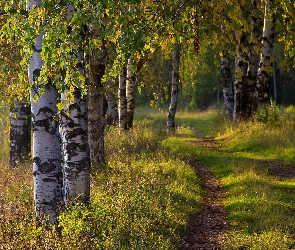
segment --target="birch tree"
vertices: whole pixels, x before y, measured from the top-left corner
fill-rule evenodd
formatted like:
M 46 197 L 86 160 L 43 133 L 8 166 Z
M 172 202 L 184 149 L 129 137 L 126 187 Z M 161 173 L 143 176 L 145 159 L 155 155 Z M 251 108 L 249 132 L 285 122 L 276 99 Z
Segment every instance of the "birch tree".
M 15 167 L 24 160 L 28 159 L 31 151 L 31 108 L 28 102 L 23 102 L 15 101 L 10 108 L 10 166 Z
M 116 100 L 117 100 L 115 93 L 118 93 L 118 81 L 114 80 L 108 80 L 106 83 L 107 88 L 106 93 L 107 108 L 106 115 L 106 123 L 108 126 L 117 125 L 118 121 L 118 109 Z
M 272 70 L 271 63 L 271 58 L 273 55 L 273 49 L 274 37 L 275 27 L 274 4 L 274 0 L 267 0 L 265 6 L 265 13 L 263 29 L 262 42 L 260 61 L 258 71 L 257 73 L 258 77 L 256 84 L 256 94 L 258 97 L 259 102 L 267 102 L 269 99 L 269 93 L 271 74 Z
M 80 88 L 82 83 L 78 81 L 70 93 L 68 88 L 65 93 L 67 95 L 62 95 L 63 99 L 66 99 L 68 93 L 71 98 L 70 101 L 67 101 L 65 106 L 61 112 L 60 119 L 60 129 L 62 146 L 63 164 L 62 162 L 63 176 L 63 199 L 66 205 L 73 200 L 80 202 L 86 203 L 89 201 L 90 193 L 90 160 L 88 148 L 87 127 L 87 108 L 86 97 L 82 95 Z M 77 64 L 78 71 L 81 76 L 85 76 L 85 68 L 84 70 L 85 61 L 84 52 L 81 50 L 76 52 Z M 67 13 L 68 11 L 67 19 L 72 19 L 75 11 L 74 6 L 67 6 Z M 81 36 L 84 36 L 83 31 Z
M 178 96 L 178 86 L 180 78 L 179 75 L 179 68 L 180 60 L 181 46 L 178 42 L 174 47 L 173 54 L 173 61 L 172 68 L 173 66 L 172 75 L 172 79 L 171 96 L 169 109 L 168 113 L 167 126 L 170 131 L 173 131 L 175 128 L 175 116 L 177 108 Z
M 260 5 L 260 0 L 253 0 L 253 11 L 251 17 L 251 35 L 249 44 L 248 63 L 247 75 L 246 88 L 245 96 L 246 114 L 246 119 L 249 119 L 253 113 L 253 111 L 257 109 L 258 104 L 258 100 L 256 95 L 255 90 L 257 79 L 257 73 L 259 60 L 259 56 L 257 52 L 259 48 L 258 45 L 261 38 L 261 32 L 262 34 L 261 25 L 261 17 L 258 8 L 259 3 Z
M 29 80 L 33 85 L 31 93 L 31 106 L 32 114 L 33 136 L 33 165 L 34 187 L 34 198 L 36 214 L 37 219 L 49 221 L 51 223 L 56 223 L 56 217 L 59 213 L 59 205 L 62 200 L 62 181 L 60 140 L 57 117 L 57 106 L 58 94 L 54 85 L 50 84 L 50 82 L 44 86 L 38 86 L 35 83 L 40 75 L 40 72 L 44 63 L 40 55 L 42 48 L 42 38 L 44 34 L 40 33 L 36 38 L 36 42 L 33 46 L 33 54 L 30 63 L 28 72 Z M 40 4 L 42 0 L 35 0 L 27 2 L 27 11 L 31 10 L 36 5 Z
M 233 120 L 244 120 L 246 111 L 245 101 L 246 79 L 248 64 L 247 51 L 248 53 L 248 34 L 247 29 L 245 25 L 246 18 L 244 6 L 243 8 L 241 1 L 238 1 L 240 12 L 239 19 L 243 20 L 239 28 L 235 32 L 236 39 L 237 45 L 236 44 L 235 64 L 235 68 L 234 91 L 234 103 L 235 103 L 234 107 Z
M 87 135 L 87 128 L 86 119 L 87 115 L 86 110 L 87 109 L 85 97 L 81 97 L 81 93 L 78 87 L 73 94 L 74 98 L 71 103 L 69 103 L 67 108 L 62 111 L 60 117 L 60 129 L 62 144 L 62 149 L 63 161 L 62 165 L 63 169 L 63 198 L 66 205 L 73 200 L 80 202 L 86 203 L 89 201 L 90 191 L 90 160 L 88 152 Z
M 134 72 L 133 72 L 135 67 L 133 57 L 131 57 L 128 59 L 127 68 L 126 87 L 126 91 L 127 111 L 127 129 L 128 129 L 132 128 L 133 124 L 134 112 L 134 106 L 135 108 L 134 100 L 135 80 L 136 78 Z
M 98 58 L 98 51 L 94 50 L 90 56 L 90 69 L 88 89 L 88 141 L 90 154 L 90 158 L 92 163 L 101 167 L 105 167 L 104 150 L 104 129 L 106 121 L 105 117 L 106 111 L 106 100 L 104 95 L 102 79 L 105 73 L 106 50 Z
M 231 74 L 230 61 L 229 57 L 228 56 L 225 52 L 221 51 L 220 54 L 222 79 L 223 87 L 223 93 L 224 105 L 227 119 L 233 119 L 234 109 L 234 100 L 233 83 Z
M 126 90 L 126 67 L 123 67 L 123 69 L 120 74 L 119 77 L 118 99 L 118 107 L 119 125 L 119 131 L 122 132 L 122 131 L 127 129 L 127 109 Z

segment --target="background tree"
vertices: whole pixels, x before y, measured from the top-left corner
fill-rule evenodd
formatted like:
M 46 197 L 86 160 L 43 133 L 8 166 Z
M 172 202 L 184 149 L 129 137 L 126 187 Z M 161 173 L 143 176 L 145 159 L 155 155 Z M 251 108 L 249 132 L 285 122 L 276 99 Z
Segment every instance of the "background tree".
M 15 167 L 20 163 L 24 161 L 24 160 L 28 160 L 31 152 L 31 108 L 29 102 L 14 102 L 10 107 L 10 166 Z
M 131 129 L 133 126 L 134 111 L 135 105 L 134 101 L 135 87 L 135 83 L 136 79 L 134 71 L 135 71 L 135 68 L 133 56 L 128 59 L 126 74 L 126 92 L 127 112 L 127 129 Z
M 122 131 L 127 129 L 127 109 L 126 90 L 126 67 L 123 67 L 123 69 L 119 76 L 119 80 L 118 97 L 118 110 L 119 126 L 119 130 Z
M 269 99 L 270 82 L 270 78 L 272 71 L 272 67 L 271 62 L 272 64 L 273 49 L 275 25 L 274 0 L 267 0 L 265 4 L 265 12 L 263 30 L 262 43 L 260 59 L 259 67 L 257 73 L 258 77 L 256 87 L 257 94 L 259 102 L 267 102 Z
M 29 159 L 31 151 L 31 110 L 29 102 L 29 96 L 27 92 L 21 91 L 23 87 L 22 83 L 18 79 L 18 75 L 21 70 L 20 62 L 21 60 L 21 47 L 17 45 L 18 36 L 12 39 L 5 39 L 3 36 L 0 42 L 0 63 L 1 67 L 0 84 L 3 87 L 0 95 L 3 100 L 10 104 L 10 166 L 15 167 L 25 160 Z M 1 25 L 4 25 L 8 18 L 9 13 L 14 14 L 19 6 L 15 2 L 8 11 L 3 11 L 0 13 L 1 19 Z M 23 15 L 27 14 L 25 10 L 22 10 Z
M 178 98 L 178 85 L 180 80 L 179 73 L 181 46 L 178 42 L 174 47 L 173 54 L 173 61 L 172 82 L 171 95 L 171 99 L 168 113 L 167 126 L 169 130 L 173 131 L 175 128 L 175 116 L 177 108 Z

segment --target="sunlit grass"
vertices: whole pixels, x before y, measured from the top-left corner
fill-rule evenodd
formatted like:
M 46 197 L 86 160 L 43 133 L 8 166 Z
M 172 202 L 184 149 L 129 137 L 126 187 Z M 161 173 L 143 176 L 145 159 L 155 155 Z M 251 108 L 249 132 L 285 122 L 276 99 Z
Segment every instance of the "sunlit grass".
M 230 229 L 225 232 L 226 239 L 223 244 L 225 249 L 293 249 L 295 245 L 294 233 L 295 229 L 295 204 L 294 200 L 295 190 L 295 179 L 286 180 L 269 174 L 268 165 L 260 164 L 260 160 L 269 161 L 278 161 L 286 167 L 294 165 L 294 127 L 295 115 L 294 108 L 277 108 L 277 117 L 275 123 L 270 119 L 263 123 L 257 121 L 237 124 L 227 122 L 223 122 L 224 130 L 217 130 L 209 132 L 207 136 L 215 135 L 218 142 L 221 146 L 217 148 L 209 148 L 197 143 L 191 136 L 190 132 L 184 133 L 184 129 L 179 130 L 179 134 L 164 140 L 162 144 L 172 152 L 179 155 L 188 154 L 202 161 L 204 165 L 210 168 L 220 180 L 226 195 L 223 202 L 228 212 L 228 222 Z M 216 124 L 217 119 L 212 122 L 211 130 L 215 126 L 220 128 L 223 124 Z M 198 124 L 194 123 L 194 130 L 199 129 Z
M 150 110 L 151 114 L 146 114 L 137 119 L 133 129 L 119 135 L 117 128 L 109 128 L 106 132 L 105 145 L 107 169 L 102 171 L 94 170 L 91 177 L 91 203 L 87 206 L 77 204 L 62 212 L 59 218 L 60 229 L 48 225 L 46 226 L 39 224 L 34 217 L 32 176 L 30 163 L 15 169 L 9 169 L 8 164 L 8 154 L 3 155 L 0 172 L 1 199 L 0 242 L 0 249 L 121 249 L 176 249 L 181 240 L 180 236 L 185 229 L 189 215 L 200 209 L 200 192 L 199 181 L 192 167 L 174 155 L 164 150 L 159 142 L 168 136 L 165 125 L 165 115 Z M 7 133 L 5 133 L 7 146 Z
M 293 143 L 295 122 L 295 107 L 273 109 L 277 112 L 276 120 L 270 119 L 246 123 L 236 124 L 225 122 L 221 112 L 216 109 L 194 113 L 178 112 L 176 118 L 177 127 L 174 133 L 166 131 L 166 113 L 146 108 L 136 110 L 136 120 L 133 129 L 119 135 L 117 128 L 109 128 L 106 133 L 106 159 L 109 169 L 102 171 L 93 171 L 91 185 L 91 202 L 90 206 L 76 205 L 62 212 L 60 217 L 61 235 L 55 228 L 42 226 L 35 222 L 32 195 L 33 189 L 30 163 L 16 169 L 8 169 L 7 133 L 0 133 L 6 141 L 0 156 L 1 217 L 0 224 L 0 249 L 84 249 L 177 249 L 189 215 L 200 209 L 200 190 L 199 181 L 193 169 L 181 159 L 187 155 L 194 157 L 212 170 L 219 180 L 226 194 L 223 202 L 228 212 L 228 223 L 231 227 L 225 233 L 226 239 L 223 243 L 225 249 L 292 249 L 295 245 L 295 204 L 294 200 L 295 190 L 295 179 L 285 179 L 270 175 L 269 167 L 260 161 L 277 161 L 286 168 L 294 164 L 295 142 Z M 198 143 L 198 138 L 215 136 L 218 141 L 215 147 L 210 148 Z M 7 122 L 0 123 L 0 127 L 7 131 Z
M 276 108 L 275 115 L 276 119 L 270 119 L 270 121 L 261 122 L 257 121 L 253 122 L 241 123 L 237 125 L 228 124 L 227 129 L 217 138 L 225 140 L 225 145 L 228 149 L 233 151 L 237 155 L 241 155 L 255 158 L 266 159 L 278 159 L 288 161 L 295 162 L 295 142 L 293 139 L 295 135 L 295 108 L 291 106 L 287 108 Z

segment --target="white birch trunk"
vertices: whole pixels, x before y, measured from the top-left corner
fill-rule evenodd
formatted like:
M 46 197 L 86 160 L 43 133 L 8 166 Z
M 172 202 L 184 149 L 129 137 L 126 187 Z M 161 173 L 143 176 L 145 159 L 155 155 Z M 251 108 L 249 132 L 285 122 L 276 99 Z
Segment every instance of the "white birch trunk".
M 224 106 L 226 114 L 227 119 L 233 119 L 234 107 L 234 99 L 233 86 L 233 82 L 231 76 L 230 61 L 227 55 L 223 52 L 221 52 L 221 59 L 220 57 L 221 63 L 221 68 L 223 87 L 223 92 Z
M 122 131 L 127 129 L 127 108 L 126 89 L 126 67 L 123 67 L 123 69 L 120 74 L 119 77 L 118 99 L 118 106 L 119 124 L 119 131 L 122 132 Z
M 267 102 L 269 99 L 269 93 L 271 74 L 272 69 L 271 66 L 271 58 L 273 54 L 274 33 L 275 29 L 275 20 L 273 7 L 274 9 L 274 0 L 267 0 L 265 7 L 265 13 L 263 31 L 262 43 L 260 61 L 259 68 L 257 73 L 258 77 L 256 85 L 256 93 L 258 97 L 259 102 Z
M 135 108 L 134 99 L 134 95 L 135 83 L 136 79 L 135 75 L 133 71 L 134 63 L 134 61 L 132 57 L 131 56 L 128 60 L 127 69 L 126 89 L 127 107 L 127 129 L 131 129 L 133 125 L 134 113 L 134 106 Z
M 59 206 L 62 200 L 62 181 L 61 158 L 60 139 L 58 129 L 58 123 L 56 119 L 57 110 L 56 105 L 58 96 L 57 91 L 53 85 L 46 85 L 44 94 L 38 98 L 37 102 L 32 101 L 31 104 L 33 120 L 33 164 L 34 186 L 34 197 L 36 212 L 36 217 L 41 220 L 49 220 L 50 223 L 56 223 L 56 217 L 59 213 Z M 36 91 L 32 91 L 31 98 L 38 94 Z
M 31 151 L 31 109 L 29 103 L 16 101 L 12 105 L 10 109 L 10 166 L 15 167 L 19 165 L 22 161 L 28 159 Z
M 172 81 L 171 96 L 167 122 L 167 125 L 168 129 L 173 131 L 175 128 L 175 116 L 177 108 L 178 98 L 178 92 L 179 76 L 179 72 L 180 56 L 181 46 L 180 44 L 176 44 L 174 48 L 173 55 L 173 62 Z
M 63 169 L 63 198 L 66 204 L 73 200 L 80 202 L 87 203 L 90 195 L 90 163 L 88 151 L 87 138 L 86 113 L 86 102 L 81 97 L 81 92 L 77 89 L 73 103 L 69 104 L 68 110 L 65 109 L 61 114 L 60 131 L 62 141 L 63 161 L 62 165 Z M 68 115 L 67 111 L 71 112 Z
M 38 99 L 35 103 L 34 97 L 39 95 L 38 86 L 34 85 L 35 80 L 39 77 L 42 66 L 44 64 L 40 54 L 42 47 L 42 34 L 37 36 L 35 45 L 33 47 L 34 52 L 31 59 L 28 72 L 29 80 L 33 85 L 31 96 L 32 123 L 33 127 L 33 165 L 34 187 L 34 198 L 36 215 L 37 219 L 51 223 L 56 223 L 56 217 L 59 213 L 59 206 L 62 199 L 62 182 L 61 159 L 60 139 L 58 129 L 58 123 L 56 120 L 57 108 L 56 106 L 58 97 L 57 95 L 57 91 L 53 85 L 47 84 L 43 95 L 38 97 Z M 38 5 L 41 1 L 30 1 L 27 5 L 27 10 L 30 10 L 34 5 Z
M 62 166 L 63 172 L 63 198 L 66 205 L 72 201 L 87 203 L 90 195 L 90 161 L 88 149 L 87 130 L 87 109 L 86 100 L 82 98 L 79 88 L 76 88 L 74 93 L 74 100 L 67 104 L 67 105 L 61 113 L 60 118 L 60 130 L 62 146 L 63 158 Z M 83 52 L 78 52 L 77 54 L 79 61 L 78 65 L 80 73 L 84 75 L 83 63 L 84 57 Z

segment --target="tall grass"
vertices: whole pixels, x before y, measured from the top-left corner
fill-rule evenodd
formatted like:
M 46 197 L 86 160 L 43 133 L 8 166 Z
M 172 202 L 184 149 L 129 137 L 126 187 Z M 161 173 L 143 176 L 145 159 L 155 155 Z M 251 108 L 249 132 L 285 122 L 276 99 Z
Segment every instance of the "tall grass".
M 176 249 L 180 242 L 180 236 L 184 230 L 189 214 L 200 210 L 200 190 L 199 181 L 192 168 L 180 159 L 182 155 L 190 155 L 201 161 L 215 173 L 226 193 L 223 202 L 228 212 L 228 223 L 230 227 L 225 233 L 224 249 L 295 249 L 295 204 L 294 200 L 295 190 L 294 178 L 288 179 L 271 175 L 271 165 L 287 168 L 295 164 L 294 154 L 295 150 L 294 134 L 295 122 L 295 107 L 282 108 L 273 104 L 256 115 L 253 122 L 236 124 L 225 121 L 219 109 L 192 113 L 177 112 L 176 122 L 178 126 L 175 133 L 167 133 L 165 128 L 166 114 L 145 109 L 137 109 L 136 119 L 134 128 L 119 136 L 117 128 L 108 128 L 106 135 L 106 159 L 109 169 L 102 171 L 93 171 L 91 178 L 91 202 L 88 206 L 76 204 L 61 213 L 59 220 L 61 228 L 40 225 L 34 219 L 30 163 L 26 164 L 19 169 L 13 170 L 7 167 L 7 153 L 2 153 L 0 174 L 1 196 L 0 249 Z M 217 141 L 213 147 L 208 147 L 201 140 L 207 137 L 215 137 Z
M 192 168 L 172 154 L 163 149 L 159 141 L 166 137 L 165 124 L 165 117 L 162 113 L 156 114 L 140 110 L 146 114 L 136 119 L 134 128 L 119 136 L 117 129 L 111 127 L 106 132 L 106 160 L 109 167 L 103 171 L 96 170 L 92 172 L 91 181 L 91 201 L 89 205 L 76 204 L 61 212 L 59 219 L 59 229 L 52 226 L 39 224 L 34 218 L 34 214 L 32 194 L 33 190 L 31 169 L 30 162 L 17 169 L 9 169 L 7 165 L 7 155 L 4 156 L 0 172 L 1 198 L 0 243 L 0 249 L 157 249 L 176 249 L 181 240 L 181 235 L 184 230 L 190 213 L 196 212 L 199 208 L 200 191 L 198 178 Z M 6 117 L 7 112 L 1 114 Z
M 233 150 L 235 154 L 240 155 L 244 154 L 254 158 L 265 159 L 278 159 L 285 161 L 295 162 L 295 143 L 294 139 L 295 133 L 295 108 L 292 106 L 286 107 L 278 107 L 273 104 L 269 106 L 262 107 L 260 111 L 254 117 L 254 122 L 241 123 L 238 125 L 228 124 L 227 128 L 223 134 L 219 139 L 226 139 L 228 143 L 226 144 L 229 150 Z
M 277 176 L 271 175 L 271 167 L 275 166 L 284 169 L 295 165 L 294 153 L 295 147 L 294 137 L 295 133 L 295 108 L 291 106 L 286 108 L 276 106 L 272 103 L 270 107 L 264 107 L 255 116 L 253 121 L 239 123 L 229 122 L 221 119 L 219 112 L 213 111 L 195 114 L 185 114 L 185 123 L 174 136 L 163 140 L 163 146 L 177 155 L 190 155 L 202 161 L 205 166 L 209 167 L 220 180 L 226 195 L 223 202 L 228 212 L 228 222 L 230 229 L 224 232 L 226 239 L 223 243 L 224 249 L 295 249 L 295 239 L 294 235 L 295 229 L 295 203 L 294 199 L 295 191 L 295 174 L 288 179 Z M 215 136 L 216 142 L 213 147 L 208 147 L 199 139 L 194 138 L 193 132 L 198 138 Z M 208 130 L 203 129 L 204 124 L 208 127 L 208 121 L 210 125 Z M 205 116 L 204 122 L 198 123 Z M 203 131 L 203 135 L 195 132 Z M 211 119 L 209 113 L 214 114 Z

